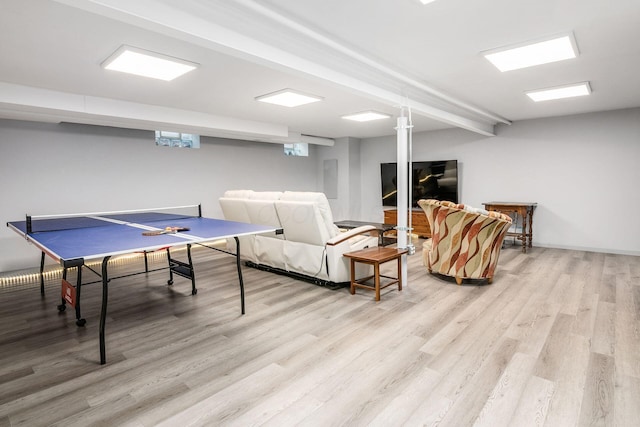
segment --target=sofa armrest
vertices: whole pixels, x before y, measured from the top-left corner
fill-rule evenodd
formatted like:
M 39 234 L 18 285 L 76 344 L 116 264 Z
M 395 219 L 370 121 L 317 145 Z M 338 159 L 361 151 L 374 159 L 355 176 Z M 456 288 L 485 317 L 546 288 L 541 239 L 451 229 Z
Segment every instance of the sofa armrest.
M 363 234 L 370 233 L 373 231 L 377 234 L 380 232 L 372 225 L 364 225 L 341 233 L 338 235 L 328 240 L 326 243 L 327 246 L 334 246 L 339 244 L 355 236 Z

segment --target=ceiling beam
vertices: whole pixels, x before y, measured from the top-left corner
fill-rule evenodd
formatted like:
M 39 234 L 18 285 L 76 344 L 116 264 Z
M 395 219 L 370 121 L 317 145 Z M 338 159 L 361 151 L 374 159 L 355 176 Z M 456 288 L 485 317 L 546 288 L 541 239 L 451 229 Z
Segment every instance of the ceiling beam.
M 47 121 L 68 122 L 150 130 L 167 130 L 198 134 L 205 136 L 260 140 L 268 141 L 289 136 L 288 126 L 247 120 L 180 109 L 70 93 L 0 82 L 0 110 L 9 113 L 14 117 L 38 117 L 47 118 Z

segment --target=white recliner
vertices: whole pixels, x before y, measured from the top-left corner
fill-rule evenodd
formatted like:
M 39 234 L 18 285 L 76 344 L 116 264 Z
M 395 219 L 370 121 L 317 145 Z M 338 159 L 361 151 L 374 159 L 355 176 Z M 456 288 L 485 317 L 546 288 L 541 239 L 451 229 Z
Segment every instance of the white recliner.
M 336 284 L 350 282 L 349 261 L 343 257 L 344 253 L 378 245 L 377 232 L 373 226 L 365 226 L 342 232 L 335 226 L 330 206 L 324 193 L 310 192 L 257 192 L 250 190 L 230 190 L 219 201 L 226 219 L 231 220 L 273 226 L 283 229 L 283 233 L 278 235 L 262 235 L 242 237 L 240 242 L 241 256 L 259 267 L 282 273 L 286 273 L 323 284 Z M 356 276 L 360 278 L 371 274 L 369 265 L 357 265 Z

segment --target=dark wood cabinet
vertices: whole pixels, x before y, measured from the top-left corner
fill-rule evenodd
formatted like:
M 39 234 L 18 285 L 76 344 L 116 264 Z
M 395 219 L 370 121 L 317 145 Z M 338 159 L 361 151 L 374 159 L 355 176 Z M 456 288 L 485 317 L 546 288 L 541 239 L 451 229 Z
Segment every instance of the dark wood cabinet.
M 412 232 L 420 237 L 425 238 L 431 238 L 431 233 L 428 221 L 426 215 L 422 209 L 418 210 L 411 210 L 411 218 L 413 230 Z M 389 209 L 384 211 L 384 224 L 390 224 L 397 225 L 397 209 Z

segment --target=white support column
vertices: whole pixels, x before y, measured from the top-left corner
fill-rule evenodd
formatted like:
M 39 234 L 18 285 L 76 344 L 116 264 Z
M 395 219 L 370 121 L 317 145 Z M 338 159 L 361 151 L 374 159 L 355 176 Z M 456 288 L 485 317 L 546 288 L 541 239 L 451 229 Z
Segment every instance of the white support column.
M 408 220 L 409 208 L 408 210 L 409 196 L 408 143 L 408 119 L 403 115 L 398 117 L 396 130 L 397 132 L 397 200 L 397 248 L 407 248 L 408 224 Z M 403 255 L 401 264 L 403 287 L 406 287 L 407 277 L 407 255 Z

